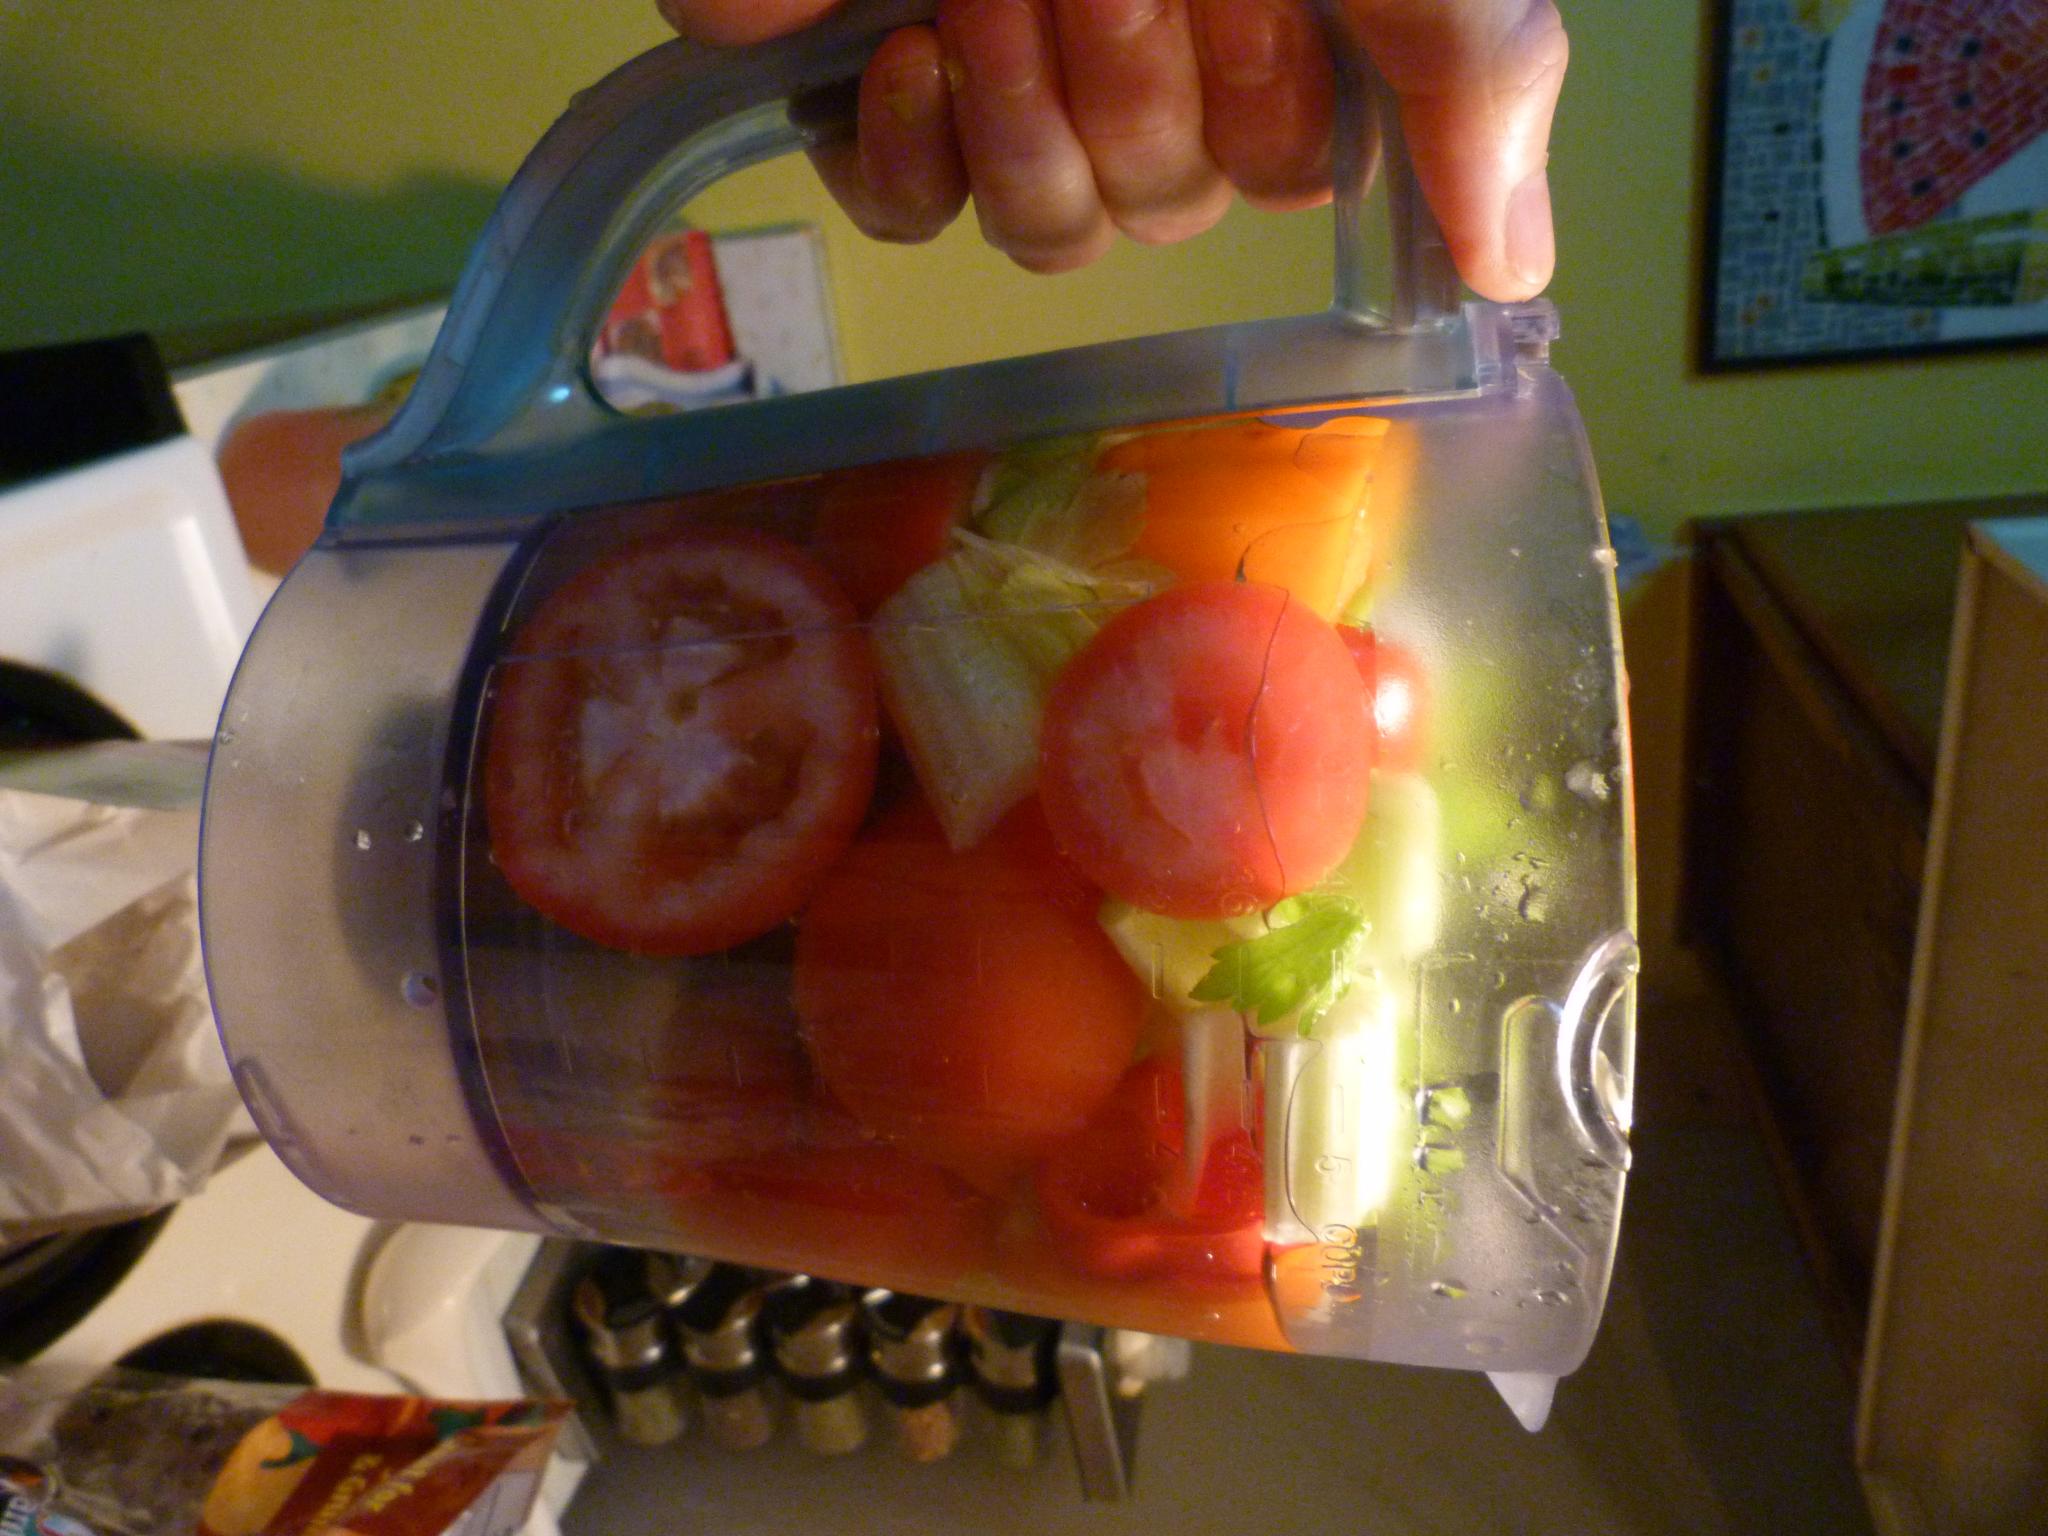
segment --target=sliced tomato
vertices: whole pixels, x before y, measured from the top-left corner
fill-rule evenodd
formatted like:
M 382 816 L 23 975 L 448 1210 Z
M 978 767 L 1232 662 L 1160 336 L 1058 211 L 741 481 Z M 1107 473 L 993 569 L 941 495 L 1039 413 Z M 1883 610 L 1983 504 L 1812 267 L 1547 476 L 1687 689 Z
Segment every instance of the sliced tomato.
M 1040 796 L 1059 848 L 1087 877 L 1130 904 L 1176 918 L 1217 919 L 1256 911 L 1312 886 L 1332 870 L 1352 845 L 1364 818 L 1373 747 L 1366 692 L 1353 658 L 1333 627 L 1280 587 L 1223 581 L 1177 586 L 1112 618 L 1061 673 L 1049 694 L 1041 736 Z
M 913 801 L 880 821 L 837 865 L 799 921 L 794 997 L 810 1055 L 825 1089 L 871 1133 L 990 1188 L 1020 1171 L 1055 1142 L 1083 1125 L 1131 1059 L 1145 1011 L 1144 991 L 1094 919 L 1099 896 L 1059 863 L 1036 807 L 1029 802 L 969 851 L 951 851 L 930 811 Z
M 1430 703 L 1425 673 L 1418 658 L 1406 648 L 1383 640 L 1370 628 L 1340 626 L 1339 631 L 1369 692 L 1374 730 L 1376 767 L 1399 772 L 1420 772 L 1426 751 L 1426 724 Z
M 865 813 L 875 774 L 878 734 L 872 669 L 849 603 L 815 562 L 782 541 L 752 531 L 691 527 L 639 543 L 591 564 L 547 598 L 508 645 L 494 673 L 483 777 L 492 857 L 516 893 L 559 925 L 601 944 L 649 954 L 705 953 L 734 945 L 790 919 L 847 844 Z
M 1168 1192 L 1183 1175 L 1186 1117 L 1181 1070 L 1169 1057 L 1153 1056 L 1132 1069 L 1086 1128 L 1055 1150 L 1038 1171 L 1035 1188 L 1046 1227 L 1067 1260 L 1088 1273 L 1116 1278 L 1168 1280 L 1196 1284 L 1238 1282 L 1259 1275 L 1263 1258 L 1263 1171 L 1250 1131 L 1236 1126 L 1215 1137 L 1203 1152 L 1200 1177 L 1186 1210 L 1169 1209 Z
M 839 581 L 863 617 L 870 614 L 914 573 L 946 553 L 951 533 L 969 511 L 986 456 L 963 454 L 866 466 L 831 474 L 822 487 L 811 548 L 822 565 Z

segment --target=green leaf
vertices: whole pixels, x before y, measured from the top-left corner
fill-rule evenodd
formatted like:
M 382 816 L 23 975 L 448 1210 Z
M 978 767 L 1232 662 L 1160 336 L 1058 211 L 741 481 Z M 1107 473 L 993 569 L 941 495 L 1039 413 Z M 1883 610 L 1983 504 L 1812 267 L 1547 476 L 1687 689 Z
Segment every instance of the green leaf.
M 1084 571 L 1038 553 L 956 529 L 951 552 L 913 576 L 878 609 L 869 637 L 881 672 L 883 699 L 910 750 L 911 761 L 954 849 L 971 847 L 1031 792 L 1037 773 L 1039 720 L 1054 677 L 1116 611 L 1152 594 L 1159 585 L 1141 570 Z
M 1369 927 L 1360 904 L 1341 895 L 1314 895 L 1283 900 L 1266 914 L 1268 931 L 1215 950 L 1210 968 L 1190 994 L 1197 1001 L 1221 1003 L 1255 1015 L 1259 1024 L 1268 1026 L 1292 1016 L 1305 1036 L 1351 986 L 1358 953 Z
M 1079 435 L 1011 448 L 994 464 L 984 483 L 984 501 L 974 520 L 975 531 L 990 539 L 1020 547 L 1085 570 L 1118 560 L 1129 553 L 1142 529 L 1146 511 L 1146 484 L 1141 474 L 1097 472 L 1095 465 L 1100 439 Z

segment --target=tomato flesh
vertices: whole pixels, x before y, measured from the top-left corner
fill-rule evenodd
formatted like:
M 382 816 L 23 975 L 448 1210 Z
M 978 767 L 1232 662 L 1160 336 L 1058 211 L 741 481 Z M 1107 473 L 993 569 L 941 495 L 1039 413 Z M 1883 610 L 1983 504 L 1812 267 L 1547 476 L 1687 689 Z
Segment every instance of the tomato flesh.
M 1429 697 L 1420 660 L 1404 647 L 1385 641 L 1369 628 L 1341 626 L 1338 631 L 1351 654 L 1368 691 L 1374 734 L 1376 767 L 1393 772 L 1419 772 L 1424 761 Z
M 968 512 L 986 458 L 982 454 L 966 454 L 866 466 L 836 473 L 823 483 L 811 548 L 817 559 L 840 583 L 862 616 L 870 615 L 911 576 L 946 553 L 951 533 Z
M 1282 588 L 1219 580 L 1175 587 L 1114 617 L 1058 676 L 1048 700 L 1041 738 L 1040 794 L 1059 849 L 1090 879 L 1135 906 L 1182 919 L 1219 919 L 1263 909 L 1322 880 L 1348 852 L 1363 822 L 1373 749 L 1366 688 L 1338 631 Z
M 870 663 L 847 600 L 807 556 L 766 534 L 695 526 L 634 545 L 587 567 L 546 599 L 515 636 L 495 670 L 483 778 L 493 859 L 515 892 L 554 922 L 602 945 L 649 954 L 706 954 L 753 938 L 790 918 L 853 835 L 869 801 L 877 755 L 877 711 Z
M 1153 1056 L 1131 1070 L 1087 1128 L 1055 1150 L 1036 1175 L 1036 1189 L 1045 1226 L 1068 1260 L 1088 1273 L 1113 1278 L 1224 1284 L 1259 1276 L 1263 1260 L 1263 1171 L 1249 1130 L 1234 1126 L 1214 1136 L 1203 1153 L 1200 1177 L 1185 1211 L 1169 1210 L 1166 1196 L 1184 1162 L 1186 1123 L 1181 1070 L 1169 1057 Z
M 971 850 L 951 851 L 930 811 L 914 800 L 882 820 L 840 862 L 799 920 L 794 993 L 806 1044 L 823 1086 L 867 1131 L 988 1188 L 1016 1174 L 1056 1141 L 1076 1131 L 1109 1092 L 1132 1056 L 1145 1011 L 1145 993 L 1094 919 L 1099 897 L 1059 863 L 1035 807 L 1028 803 Z

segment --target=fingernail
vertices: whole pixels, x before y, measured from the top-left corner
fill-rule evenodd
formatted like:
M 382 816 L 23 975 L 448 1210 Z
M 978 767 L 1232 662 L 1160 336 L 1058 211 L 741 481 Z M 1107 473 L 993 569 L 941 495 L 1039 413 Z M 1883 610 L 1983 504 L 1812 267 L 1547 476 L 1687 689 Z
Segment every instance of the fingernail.
M 1549 281 L 1555 261 L 1555 238 L 1553 216 L 1546 171 L 1540 168 L 1515 187 L 1508 199 L 1505 224 L 1505 251 L 1509 267 L 1523 283 L 1539 288 Z
M 1284 20 L 1269 0 L 1221 0 L 1202 9 L 1203 32 L 1215 77 L 1234 89 L 1254 89 L 1272 84 L 1280 73 Z
M 880 99 L 892 116 L 903 126 L 911 126 L 930 116 L 940 93 L 945 90 L 948 83 L 938 62 L 927 62 L 914 67 L 892 71 L 880 87 Z
M 1023 0 L 978 0 L 959 18 L 957 35 L 972 44 L 958 49 L 957 60 L 972 88 L 1001 96 L 1021 95 L 1039 84 L 1045 53 L 1036 11 Z

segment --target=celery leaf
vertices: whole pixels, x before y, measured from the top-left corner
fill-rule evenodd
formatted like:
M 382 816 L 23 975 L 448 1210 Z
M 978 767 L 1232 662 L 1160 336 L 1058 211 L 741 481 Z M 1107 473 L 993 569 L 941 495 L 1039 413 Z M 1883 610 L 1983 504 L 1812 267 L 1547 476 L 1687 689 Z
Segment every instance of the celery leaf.
M 1305 1036 L 1349 988 L 1368 925 L 1359 903 L 1342 895 L 1312 895 L 1284 900 L 1267 913 L 1268 930 L 1251 938 L 1217 948 L 1210 968 L 1190 994 L 1195 1001 L 1221 1003 L 1254 1015 L 1260 1025 L 1271 1025 L 1291 1016 Z

